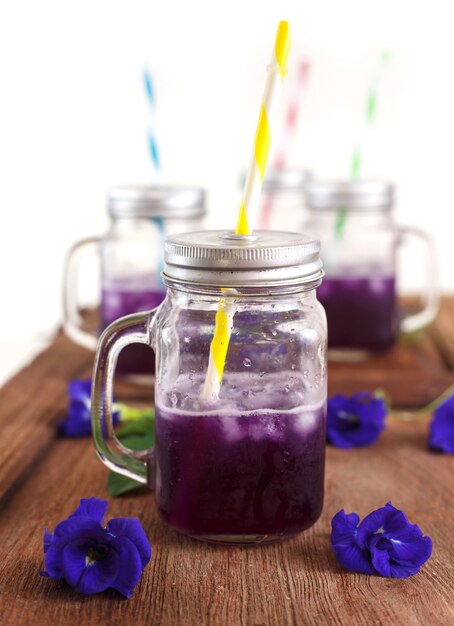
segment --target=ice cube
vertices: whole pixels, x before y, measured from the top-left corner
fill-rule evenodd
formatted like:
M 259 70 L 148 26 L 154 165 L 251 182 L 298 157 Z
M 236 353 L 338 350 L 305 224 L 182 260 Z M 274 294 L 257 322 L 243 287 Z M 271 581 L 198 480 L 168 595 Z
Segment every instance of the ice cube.
M 219 419 L 221 423 L 223 432 L 228 443 L 233 443 L 238 441 L 243 438 L 244 435 L 241 428 L 240 422 L 241 418 L 236 416 L 234 417 L 220 417 Z
M 306 410 L 299 413 L 295 418 L 295 428 L 298 432 L 303 433 L 308 433 L 314 430 L 318 424 L 319 418 L 317 411 L 313 410 Z

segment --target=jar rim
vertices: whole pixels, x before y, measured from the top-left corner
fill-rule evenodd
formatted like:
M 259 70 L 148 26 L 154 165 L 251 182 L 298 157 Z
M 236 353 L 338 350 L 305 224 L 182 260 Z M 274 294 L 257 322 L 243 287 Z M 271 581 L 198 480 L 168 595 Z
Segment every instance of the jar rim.
M 342 208 L 348 211 L 369 211 L 373 210 L 388 211 L 392 209 L 395 193 L 395 187 L 391 182 L 382 180 L 341 180 L 309 181 L 304 191 L 308 208 L 312 210 L 338 210 Z
M 289 167 L 267 169 L 263 183 L 263 190 L 266 192 L 272 192 L 303 191 L 307 184 L 314 178 L 310 171 L 303 168 Z M 246 173 L 242 172 L 240 179 L 240 185 L 244 186 L 246 178 Z
M 159 218 L 166 219 L 203 217 L 206 212 L 205 202 L 206 194 L 204 189 L 197 187 L 178 185 L 123 185 L 110 188 L 107 197 L 107 209 L 110 216 L 114 218 L 118 217 L 141 218 Z
M 220 230 L 213 230 L 172 235 L 166 239 L 164 250 L 164 278 L 185 283 L 227 288 L 260 286 L 261 287 L 288 286 L 311 283 L 320 279 L 323 275 L 322 264 L 320 257 L 320 242 L 300 233 L 262 230 L 254 231 L 252 236 L 243 237 Z

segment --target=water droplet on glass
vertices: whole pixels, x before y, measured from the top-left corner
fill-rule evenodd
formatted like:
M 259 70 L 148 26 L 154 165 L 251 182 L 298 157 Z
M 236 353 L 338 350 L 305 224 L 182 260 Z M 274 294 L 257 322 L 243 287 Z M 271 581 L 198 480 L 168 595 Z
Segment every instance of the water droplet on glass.
M 172 392 L 170 396 L 171 403 L 174 408 L 176 406 L 178 401 L 178 397 L 176 393 L 174 392 Z
M 303 373 L 303 378 L 306 379 L 308 378 L 309 371 L 308 370 L 304 370 Z
M 275 336 L 277 335 L 277 331 L 276 330 L 272 330 L 271 333 L 274 337 Z
M 250 367 L 252 363 L 250 358 L 249 360 L 249 358 L 247 358 L 247 357 L 243 359 L 243 365 L 246 367 Z
M 184 341 L 185 343 L 189 343 L 191 340 L 191 338 L 189 337 L 184 337 Z

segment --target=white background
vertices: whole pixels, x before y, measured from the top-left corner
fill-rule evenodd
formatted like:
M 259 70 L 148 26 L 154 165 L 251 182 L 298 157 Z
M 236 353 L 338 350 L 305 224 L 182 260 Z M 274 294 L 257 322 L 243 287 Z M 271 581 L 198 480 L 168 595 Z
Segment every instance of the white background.
M 237 173 L 248 164 L 265 75 L 278 19 L 289 19 L 292 36 L 288 83 L 301 56 L 311 61 L 311 76 L 288 159 L 290 164 L 308 167 L 320 177 L 347 177 L 353 144 L 361 129 L 366 89 L 383 48 L 393 56 L 382 81 L 378 112 L 364 158 L 364 176 L 393 179 L 398 187 L 397 219 L 430 230 L 437 243 L 443 290 L 453 290 L 453 186 L 454 104 L 453 75 L 454 41 L 449 0 L 428 2 L 352 0 L 282 1 L 247 0 L 223 2 L 212 0 L 127 0 L 11 0 L 0 3 L 0 201 L 1 205 L 0 260 L 3 299 L 0 309 L 0 379 L 13 372 L 35 349 L 49 339 L 61 320 L 60 290 L 63 260 L 68 247 L 79 238 L 105 230 L 105 190 L 112 184 L 150 181 L 152 174 L 146 143 L 147 114 L 142 81 L 143 66 L 151 68 L 158 102 L 158 130 L 165 182 L 200 184 L 209 190 L 210 223 L 220 227 L 234 225 L 238 203 Z M 407 291 L 416 288 L 420 275 L 409 263 L 404 281 Z

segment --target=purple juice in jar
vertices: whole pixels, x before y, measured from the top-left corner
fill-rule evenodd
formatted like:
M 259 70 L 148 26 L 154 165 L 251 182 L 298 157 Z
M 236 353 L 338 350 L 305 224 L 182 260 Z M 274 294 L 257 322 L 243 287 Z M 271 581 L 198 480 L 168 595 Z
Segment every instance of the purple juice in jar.
M 325 404 L 305 405 L 302 401 L 304 381 L 292 373 L 268 375 L 266 383 L 256 375 L 256 381 L 245 384 L 244 376 L 233 374 L 225 378 L 218 407 L 209 409 L 191 389 L 192 401 L 188 392 L 172 393 L 175 408 L 163 407 L 158 401 L 156 407 L 156 494 L 158 510 L 163 519 L 174 528 L 196 538 L 229 543 L 272 541 L 301 532 L 315 523 L 321 513 L 323 502 L 325 445 Z
M 317 291 L 317 297 L 324 307 L 326 312 L 328 324 L 328 348 L 348 348 L 378 351 L 387 349 L 395 342 L 397 331 L 396 285 L 394 275 L 372 274 L 357 276 L 346 272 L 341 276 L 326 276 Z
M 161 286 L 156 286 L 155 281 L 151 277 L 150 280 L 135 280 L 104 283 L 102 290 L 101 310 L 102 328 L 106 327 L 115 320 L 129 314 L 153 309 L 161 304 L 165 297 L 167 291 Z M 117 373 L 127 375 L 155 375 L 155 356 L 150 347 L 140 344 L 131 344 L 121 351 L 117 365 Z

